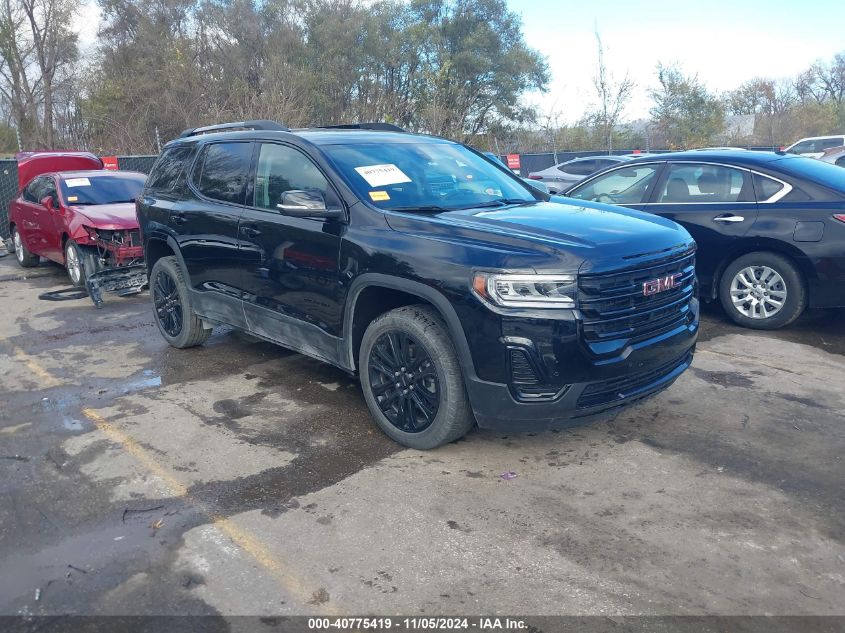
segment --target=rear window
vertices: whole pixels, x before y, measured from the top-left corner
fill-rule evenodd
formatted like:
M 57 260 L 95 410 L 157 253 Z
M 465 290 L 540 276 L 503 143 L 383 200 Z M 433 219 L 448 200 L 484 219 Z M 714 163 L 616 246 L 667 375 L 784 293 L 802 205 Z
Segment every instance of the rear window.
M 67 204 L 76 205 L 95 205 L 125 203 L 134 202 L 144 186 L 145 176 L 138 174 L 107 174 L 101 175 L 74 176 L 70 175 L 61 178 L 61 185 L 62 195 Z
M 774 161 L 771 164 L 789 174 L 790 173 L 809 180 L 819 185 L 832 189 L 841 194 L 845 195 L 845 170 L 834 165 L 815 159 L 803 157 L 790 157 Z

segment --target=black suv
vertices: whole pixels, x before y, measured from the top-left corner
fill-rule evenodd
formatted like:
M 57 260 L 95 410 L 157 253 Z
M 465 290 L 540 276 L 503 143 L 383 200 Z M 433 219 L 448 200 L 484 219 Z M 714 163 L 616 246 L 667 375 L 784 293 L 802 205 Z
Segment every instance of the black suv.
M 596 203 L 558 204 L 473 149 L 445 139 L 406 133 L 383 123 L 291 130 L 271 121 L 250 121 L 188 130 L 164 148 L 137 203 L 156 321 L 165 340 L 178 349 L 203 344 L 216 324 L 226 324 L 359 374 L 365 399 L 378 425 L 396 442 L 424 450 L 460 438 L 475 424 L 514 431 L 561 426 L 630 403 L 668 387 L 690 364 L 699 328 L 692 238 L 679 224 L 655 216 Z

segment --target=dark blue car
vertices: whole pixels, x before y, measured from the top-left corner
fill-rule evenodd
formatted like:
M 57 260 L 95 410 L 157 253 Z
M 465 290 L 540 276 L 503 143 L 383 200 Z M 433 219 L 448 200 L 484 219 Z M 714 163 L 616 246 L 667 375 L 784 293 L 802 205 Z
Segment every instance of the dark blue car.
M 565 197 L 626 206 L 663 216 L 682 224 L 698 243 L 697 272 L 703 299 L 719 299 L 730 317 L 740 325 L 758 329 L 775 329 L 793 322 L 808 307 L 845 307 L 845 169 L 810 158 L 756 151 L 692 151 L 637 159 L 601 172 L 566 190 Z

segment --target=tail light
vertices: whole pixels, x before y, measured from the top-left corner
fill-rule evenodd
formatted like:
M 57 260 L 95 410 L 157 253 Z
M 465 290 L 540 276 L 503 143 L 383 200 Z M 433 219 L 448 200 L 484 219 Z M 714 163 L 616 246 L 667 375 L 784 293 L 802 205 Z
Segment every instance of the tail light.
M 835 214 L 833 215 L 834 219 L 838 220 L 841 222 L 845 223 L 845 214 Z
M 542 177 L 537 175 L 529 175 L 528 178 L 534 180 L 542 180 Z

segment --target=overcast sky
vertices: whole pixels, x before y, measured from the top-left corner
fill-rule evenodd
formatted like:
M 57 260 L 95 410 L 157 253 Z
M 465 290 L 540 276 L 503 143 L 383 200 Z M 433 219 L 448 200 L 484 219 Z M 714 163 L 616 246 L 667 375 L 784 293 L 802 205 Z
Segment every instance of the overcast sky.
M 680 63 L 685 72 L 697 75 L 713 91 L 731 90 L 753 76 L 778 78 L 795 75 L 819 58 L 827 62 L 837 53 L 845 51 L 845 0 L 647 0 L 638 2 L 614 0 L 508 0 L 510 7 L 522 16 L 526 42 L 547 57 L 552 76 L 549 93 L 529 97 L 544 110 L 555 109 L 562 111 L 565 120 L 574 121 L 583 113 L 586 103 L 593 99 L 592 77 L 595 72 L 597 53 L 594 31 L 597 27 L 605 46 L 607 65 L 618 77 L 628 73 L 639 85 L 626 114 L 628 119 L 646 117 L 650 106 L 647 90 L 656 84 L 655 67 L 658 61 Z
M 607 65 L 617 77 L 628 73 L 637 83 L 634 97 L 625 114 L 627 119 L 647 117 L 649 108 L 648 89 L 656 84 L 655 67 L 658 61 L 680 63 L 686 73 L 695 73 L 711 89 L 719 92 L 735 88 L 747 79 L 757 76 L 777 78 L 795 75 L 818 59 L 829 61 L 836 53 L 845 51 L 845 0 L 644 0 L 508 0 L 510 7 L 522 16 L 526 42 L 547 57 L 552 77 L 549 93 L 527 97 L 544 111 L 559 110 L 565 121 L 576 121 L 594 97 L 592 83 L 597 57 L 594 31 L 598 28 L 604 43 Z M 83 48 L 90 48 L 95 43 L 99 13 L 95 0 L 88 0 L 76 22 Z

